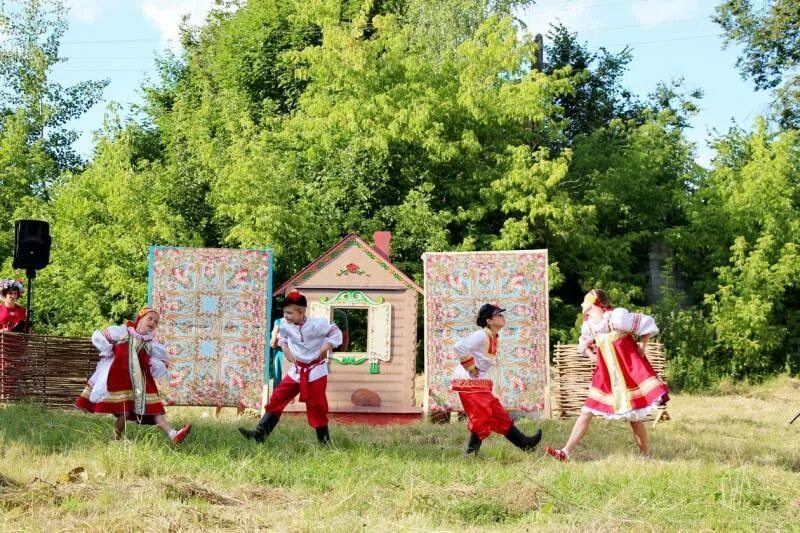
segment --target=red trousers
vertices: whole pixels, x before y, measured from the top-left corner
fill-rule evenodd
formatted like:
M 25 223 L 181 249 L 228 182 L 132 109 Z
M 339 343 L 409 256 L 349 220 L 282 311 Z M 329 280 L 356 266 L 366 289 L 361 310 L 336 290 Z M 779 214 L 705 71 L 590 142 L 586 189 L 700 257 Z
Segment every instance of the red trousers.
M 325 427 L 328 423 L 328 404 L 326 394 L 327 376 L 307 383 L 307 394 L 305 398 L 307 419 L 310 426 L 314 428 Z M 290 376 L 286 375 L 271 395 L 269 401 L 264 408 L 266 412 L 280 415 L 293 398 L 300 393 L 300 383 L 293 380 Z
M 479 392 L 459 392 L 459 397 L 468 418 L 468 429 L 477 434 L 480 439 L 486 439 L 493 431 L 503 435 L 507 434 L 513 423 L 508 413 L 497 398 L 489 390 Z

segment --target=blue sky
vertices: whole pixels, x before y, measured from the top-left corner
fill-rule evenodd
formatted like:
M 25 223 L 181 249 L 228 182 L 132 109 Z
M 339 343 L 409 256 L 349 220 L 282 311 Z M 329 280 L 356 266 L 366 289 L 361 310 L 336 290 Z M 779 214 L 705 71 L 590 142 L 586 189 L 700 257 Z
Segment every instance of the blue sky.
M 614 53 L 629 44 L 633 50 L 633 60 L 624 83 L 636 94 L 645 95 L 653 91 L 658 82 L 682 78 L 687 89 L 701 88 L 706 94 L 700 103 L 701 110 L 687 135 L 697 145 L 698 161 L 706 165 L 712 153 L 705 145 L 710 133 L 727 131 L 733 121 L 749 129 L 757 116 L 766 112 L 770 98 L 768 93 L 754 93 L 751 82 L 741 79 L 735 67 L 738 50 L 734 47 L 723 50 L 719 27 L 711 21 L 715 6 L 722 0 L 541 0 L 518 14 L 532 32 L 546 32 L 549 24 L 560 20 L 592 48 L 605 47 Z M 113 101 L 126 108 L 140 101 L 140 86 L 145 78 L 154 76 L 154 56 L 167 48 L 176 49 L 179 23 L 183 14 L 189 14 L 191 23 L 200 24 L 211 7 L 213 0 L 67 0 L 70 10 L 70 28 L 63 39 L 62 52 L 67 61 L 55 69 L 54 78 L 66 85 L 84 79 L 109 79 L 110 83 L 105 92 L 105 102 L 96 106 L 72 125 L 82 134 L 77 146 L 80 153 L 89 156 L 92 150 L 92 133 L 101 127 L 107 103 Z

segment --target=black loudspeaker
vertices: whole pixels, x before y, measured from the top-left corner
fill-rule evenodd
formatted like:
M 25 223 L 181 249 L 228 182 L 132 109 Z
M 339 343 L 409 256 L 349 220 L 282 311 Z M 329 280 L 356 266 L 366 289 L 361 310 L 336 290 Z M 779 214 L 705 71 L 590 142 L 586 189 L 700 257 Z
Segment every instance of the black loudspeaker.
M 15 224 L 15 240 L 13 268 L 29 270 L 40 270 L 49 264 L 51 241 L 49 233 L 49 225 L 46 221 L 32 220 L 18 220 Z

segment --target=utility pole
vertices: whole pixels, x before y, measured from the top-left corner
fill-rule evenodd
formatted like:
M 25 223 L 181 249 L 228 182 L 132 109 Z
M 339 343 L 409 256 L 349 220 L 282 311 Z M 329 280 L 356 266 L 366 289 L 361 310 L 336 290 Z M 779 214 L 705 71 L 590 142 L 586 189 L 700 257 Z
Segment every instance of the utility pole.
M 536 56 L 535 63 L 533 67 L 536 71 L 542 72 L 543 68 L 543 37 L 541 33 L 537 33 L 534 38 L 534 41 L 536 45 Z

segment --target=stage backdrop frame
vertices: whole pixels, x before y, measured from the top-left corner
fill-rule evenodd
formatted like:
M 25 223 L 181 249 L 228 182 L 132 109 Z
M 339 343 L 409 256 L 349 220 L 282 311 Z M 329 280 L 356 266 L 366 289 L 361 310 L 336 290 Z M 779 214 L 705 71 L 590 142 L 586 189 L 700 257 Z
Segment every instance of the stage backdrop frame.
M 425 293 L 424 319 L 425 371 L 426 381 L 424 409 L 426 414 L 463 410 L 457 395 L 449 391 L 451 374 L 458 361 L 452 347 L 458 339 L 468 335 L 478 328 L 475 321 L 478 308 L 487 301 L 506 308 L 507 326 L 501 331 L 497 362 L 489 373 L 494 382 L 494 391 L 510 412 L 535 418 L 550 416 L 549 307 L 548 255 L 546 250 L 453 252 L 432 252 L 423 254 Z
M 170 358 L 169 378 L 159 381 L 160 392 L 169 405 L 261 408 L 267 376 L 272 293 L 273 253 L 271 249 L 232 249 L 153 246 L 149 251 L 148 303 L 162 314 L 156 339 L 165 344 Z

